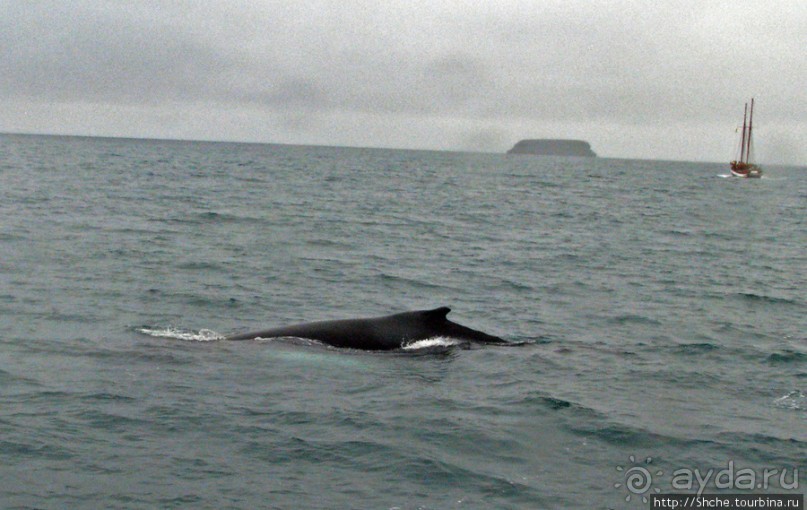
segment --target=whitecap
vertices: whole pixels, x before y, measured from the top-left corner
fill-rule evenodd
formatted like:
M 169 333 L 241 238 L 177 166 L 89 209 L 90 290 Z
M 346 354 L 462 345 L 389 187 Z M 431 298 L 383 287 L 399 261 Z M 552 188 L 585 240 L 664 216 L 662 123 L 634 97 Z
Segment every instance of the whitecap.
M 807 396 L 801 390 L 795 390 L 774 400 L 774 404 L 779 407 L 796 410 L 799 410 L 807 408 Z

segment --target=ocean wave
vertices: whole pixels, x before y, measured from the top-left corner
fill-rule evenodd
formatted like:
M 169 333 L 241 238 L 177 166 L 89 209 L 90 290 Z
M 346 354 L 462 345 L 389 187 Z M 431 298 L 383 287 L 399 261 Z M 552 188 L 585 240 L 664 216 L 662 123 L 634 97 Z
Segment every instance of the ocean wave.
M 76 414 L 77 418 L 90 428 L 111 432 L 122 433 L 128 433 L 134 436 L 138 436 L 137 428 L 143 426 L 153 425 L 152 421 L 145 417 L 131 417 L 107 411 L 90 408 Z
M 710 352 L 721 348 L 717 345 L 709 342 L 698 342 L 696 343 L 681 344 L 676 346 L 672 349 L 674 353 L 685 355 L 698 355 Z
M 773 304 L 798 304 L 797 302 L 791 299 L 778 297 L 759 294 L 752 293 L 741 292 L 734 295 L 736 298 L 749 301 L 756 302 L 768 303 Z
M 0 369 L 0 383 L 5 384 L 3 385 L 7 384 L 15 379 L 15 376 L 11 373 L 2 369 Z
M 411 278 L 382 272 L 377 276 L 385 283 L 391 282 L 396 284 L 400 283 L 406 285 L 410 285 L 418 289 L 424 290 L 445 288 L 445 286 L 441 284 L 433 283 L 424 279 Z
M 512 405 L 534 405 L 555 411 L 563 409 L 575 408 L 576 409 L 591 412 L 595 412 L 591 409 L 585 408 L 579 405 L 566 400 L 554 397 L 542 395 L 529 395 L 516 401 L 511 402 Z
M 787 451 L 790 452 L 797 452 L 799 448 L 803 448 L 807 443 L 795 437 L 779 437 L 763 433 L 744 432 L 731 431 L 716 434 L 718 441 L 733 448 L 738 447 L 743 449 L 748 453 L 756 453 L 761 457 L 760 460 L 775 460 L 780 454 L 775 452 Z
M 148 221 L 169 225 L 203 225 L 226 224 L 257 224 L 264 223 L 262 219 L 254 216 L 242 215 L 224 212 L 207 211 L 203 212 L 193 213 L 183 216 L 171 216 L 160 218 L 153 218 Z
M 9 457 L 36 458 L 61 461 L 74 459 L 74 454 L 65 446 L 49 444 L 36 440 L 32 440 L 24 442 L 5 440 L 0 440 L 0 450 Z
M 25 240 L 28 238 L 25 236 L 12 233 L 4 232 L 0 234 L 0 241 L 12 241 Z
M 592 425 L 594 424 L 578 424 L 570 427 L 574 433 L 588 437 L 594 437 L 607 443 L 616 444 L 621 446 L 644 447 L 648 447 L 669 442 L 671 438 L 663 438 L 657 434 L 650 432 L 646 430 L 616 423 Z
M 190 261 L 182 262 L 177 264 L 176 267 L 181 270 L 202 271 L 210 271 L 210 272 L 223 270 L 221 264 L 209 261 L 197 261 L 192 260 Z
M 579 419 L 566 425 L 572 433 L 589 438 L 594 438 L 609 444 L 613 444 L 622 448 L 628 447 L 639 448 L 654 448 L 664 444 L 669 448 L 682 449 L 693 448 L 700 449 L 716 443 L 710 439 L 691 437 L 686 437 L 651 431 L 644 427 L 631 425 L 610 420 L 596 419 L 596 416 L 592 416 L 584 421 Z
M 135 401 L 136 399 L 129 396 L 106 392 L 99 392 L 85 395 L 81 397 L 81 400 L 90 401 L 119 402 L 131 401 Z
M 211 307 L 218 310 L 224 307 L 236 307 L 241 306 L 241 302 L 235 297 L 228 297 L 224 295 L 210 294 L 171 292 L 158 288 L 150 288 L 146 290 L 150 295 L 158 297 L 163 301 L 178 302 L 193 306 L 206 307 Z M 191 265 L 177 266 L 181 269 L 186 270 L 196 267 L 193 271 L 199 271 L 205 265 Z
M 653 318 L 641 315 L 635 314 L 623 314 L 613 317 L 609 318 L 609 321 L 613 323 L 623 325 L 621 324 L 637 323 L 637 324 L 662 325 L 659 321 Z
M 807 354 L 788 349 L 781 352 L 771 354 L 767 357 L 767 361 L 774 364 L 787 363 L 802 363 L 807 361 Z

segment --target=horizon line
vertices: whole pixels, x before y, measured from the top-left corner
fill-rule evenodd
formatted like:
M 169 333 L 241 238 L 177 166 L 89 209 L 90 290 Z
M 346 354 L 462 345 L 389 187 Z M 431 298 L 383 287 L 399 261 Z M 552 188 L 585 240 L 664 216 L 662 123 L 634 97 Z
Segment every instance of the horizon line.
M 51 133 L 20 132 L 0 131 L 0 135 L 16 136 L 49 137 L 120 140 L 183 143 L 236 144 L 245 145 L 270 145 L 292 147 L 316 147 L 342 149 L 385 150 L 461 154 L 501 155 L 511 157 L 576 157 L 574 156 L 558 156 L 522 154 L 509 154 L 505 151 L 500 152 L 488 151 L 474 151 L 454 149 L 436 149 L 369 146 L 335 145 L 308 143 L 293 143 L 258 141 L 197 139 L 191 138 L 168 138 L 113 135 L 98 135 Z M 605 156 L 596 155 L 593 159 L 601 159 L 635 161 L 673 162 L 678 163 L 716 164 L 724 164 L 718 161 L 696 160 L 682 160 Z M 760 165 L 801 168 L 806 166 L 804 165 L 759 163 Z M 557 139 L 561 140 L 573 140 L 571 139 Z

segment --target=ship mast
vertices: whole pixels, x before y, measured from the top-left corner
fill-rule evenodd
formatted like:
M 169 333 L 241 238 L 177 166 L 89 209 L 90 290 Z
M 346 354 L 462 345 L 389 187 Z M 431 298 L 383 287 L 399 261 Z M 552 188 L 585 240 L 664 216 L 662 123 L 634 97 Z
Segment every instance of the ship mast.
M 748 133 L 746 151 L 746 155 L 745 162 L 748 163 L 750 159 L 751 150 L 752 130 L 753 118 L 754 100 L 752 97 L 751 101 L 751 105 L 749 117 Z
M 748 109 L 748 104 L 746 102 L 744 112 L 744 117 L 742 129 L 742 136 L 740 158 L 739 160 L 741 164 L 744 162 L 746 149 L 746 129 L 747 125 L 746 124 Z

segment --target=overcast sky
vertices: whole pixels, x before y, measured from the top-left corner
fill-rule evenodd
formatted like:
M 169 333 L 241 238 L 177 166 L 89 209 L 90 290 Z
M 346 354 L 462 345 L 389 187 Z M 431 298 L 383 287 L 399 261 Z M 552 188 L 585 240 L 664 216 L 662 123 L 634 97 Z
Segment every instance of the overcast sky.
M 18 132 L 504 152 L 521 138 L 578 138 L 588 140 L 599 156 L 724 162 L 732 157 L 745 100 L 756 97 L 755 142 L 759 161 L 807 165 L 807 0 L 532 0 L 373 0 L 131 1 L 78 0 L 64 1 L 0 0 L 0 132 Z

